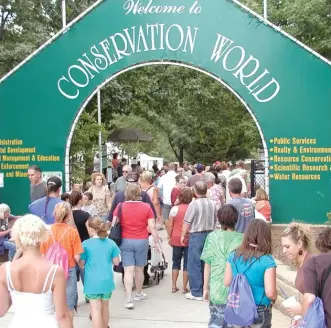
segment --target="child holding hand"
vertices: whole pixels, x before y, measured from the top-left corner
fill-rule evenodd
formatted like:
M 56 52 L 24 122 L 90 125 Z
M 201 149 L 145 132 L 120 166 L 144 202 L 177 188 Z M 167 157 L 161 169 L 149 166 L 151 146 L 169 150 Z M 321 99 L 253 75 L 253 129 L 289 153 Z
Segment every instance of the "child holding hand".
M 88 231 L 91 238 L 83 242 L 83 246 L 84 252 L 81 256 L 80 265 L 85 268 L 84 293 L 87 300 L 88 298 L 91 308 L 92 324 L 93 328 L 103 328 L 108 327 L 109 319 L 109 301 L 115 288 L 113 272 L 113 265 L 118 265 L 120 261 L 119 259 L 120 251 L 115 242 L 108 238 L 107 224 L 99 218 L 95 217 L 96 218 L 90 218 L 87 222 Z

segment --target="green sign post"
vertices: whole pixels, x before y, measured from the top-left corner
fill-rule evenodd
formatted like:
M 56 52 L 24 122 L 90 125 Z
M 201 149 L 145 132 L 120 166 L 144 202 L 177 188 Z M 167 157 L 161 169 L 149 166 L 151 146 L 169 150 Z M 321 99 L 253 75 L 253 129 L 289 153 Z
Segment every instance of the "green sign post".
M 26 213 L 29 200 L 29 184 L 26 173 L 29 164 L 37 164 L 45 171 L 63 172 L 65 183 L 69 181 L 69 164 L 68 155 L 73 127 L 79 116 L 86 101 L 105 83 L 122 72 L 142 65 L 160 63 L 170 63 L 187 66 L 204 72 L 217 79 L 237 95 L 255 119 L 263 140 L 269 163 L 270 194 L 273 210 L 273 218 L 275 223 L 285 223 L 295 219 L 313 223 L 323 223 L 331 207 L 331 67 L 329 62 L 234 1 L 218 0 L 105 0 L 98 3 L 1 81 L 0 88 L 1 119 L 0 146 L 0 171 L 3 175 L 3 186 L 0 190 L 0 200 L 10 205 L 16 213 Z

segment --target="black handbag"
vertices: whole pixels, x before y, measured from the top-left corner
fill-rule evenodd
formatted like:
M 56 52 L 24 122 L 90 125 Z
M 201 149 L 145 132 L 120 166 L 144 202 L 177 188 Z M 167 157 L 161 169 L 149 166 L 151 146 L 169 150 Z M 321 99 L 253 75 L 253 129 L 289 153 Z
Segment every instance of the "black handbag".
M 113 267 L 113 271 L 117 273 L 121 273 L 121 275 L 124 271 L 123 265 L 121 261 L 118 265 L 114 265 Z
M 119 206 L 118 216 L 117 221 L 113 227 L 111 229 L 109 234 L 109 238 L 113 240 L 117 245 L 118 246 L 120 246 L 122 241 L 122 227 L 120 222 L 122 217 L 122 204 L 124 203 L 120 203 Z

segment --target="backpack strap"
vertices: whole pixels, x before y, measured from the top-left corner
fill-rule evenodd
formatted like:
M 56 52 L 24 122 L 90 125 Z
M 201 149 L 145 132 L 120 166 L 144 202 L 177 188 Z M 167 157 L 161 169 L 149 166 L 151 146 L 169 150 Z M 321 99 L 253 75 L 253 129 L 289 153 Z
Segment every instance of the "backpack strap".
M 58 241 L 56 241 L 54 236 L 52 232 L 52 229 L 50 229 L 50 231 L 53 241 L 53 243 L 60 243 L 60 242 L 66 233 L 70 228 L 70 225 L 64 232 Z
M 150 190 L 150 189 L 154 187 L 155 189 L 155 186 L 153 185 L 151 185 L 147 188 L 146 193 Z
M 241 273 L 243 274 L 256 262 L 261 258 L 259 257 L 258 256 L 255 260 L 250 263 L 250 265 Z
M 59 244 L 60 242 L 63 238 L 66 233 L 70 228 L 70 225 L 64 232 L 58 241 Z
M 52 228 L 50 226 L 50 233 L 53 240 L 53 243 L 57 242 L 56 241 L 52 232 Z

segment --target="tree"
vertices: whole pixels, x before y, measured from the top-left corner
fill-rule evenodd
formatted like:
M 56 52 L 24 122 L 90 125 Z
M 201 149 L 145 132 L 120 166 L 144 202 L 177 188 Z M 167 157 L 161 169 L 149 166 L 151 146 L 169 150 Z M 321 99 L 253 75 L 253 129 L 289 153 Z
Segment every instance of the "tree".
M 125 88 L 130 96 L 129 106 L 134 114 L 143 117 L 165 133 L 171 147 L 179 162 L 183 162 L 183 153 L 188 161 L 213 161 L 217 158 L 228 159 L 237 157 L 239 153 L 250 154 L 251 150 L 259 145 L 260 139 L 255 124 L 246 110 L 236 98 L 218 82 L 206 75 L 190 69 L 176 66 L 155 65 L 130 71 L 115 80 Z M 240 138 L 241 146 L 236 143 Z M 246 138 L 246 130 L 250 138 Z M 247 125 L 252 126 L 248 130 Z
M 87 181 L 90 177 L 91 173 L 89 169 L 93 167 L 93 161 L 95 153 L 99 150 L 98 145 L 98 141 L 99 131 L 101 130 L 102 134 L 105 134 L 105 127 L 103 123 L 100 127 L 96 119 L 97 111 L 95 110 L 91 113 L 87 112 L 83 112 L 79 120 L 75 130 L 71 144 L 70 151 L 70 164 L 71 182 L 79 182 L 79 183 Z
M 268 20 L 285 30 L 285 31 L 330 60 L 331 60 L 331 4 L 330 0 L 291 0 L 287 1 L 271 0 L 268 3 Z M 257 12 L 261 14 L 263 10 L 262 6 L 263 2 L 258 0 L 244 0 L 243 3 Z

